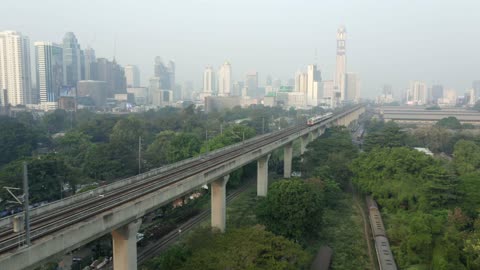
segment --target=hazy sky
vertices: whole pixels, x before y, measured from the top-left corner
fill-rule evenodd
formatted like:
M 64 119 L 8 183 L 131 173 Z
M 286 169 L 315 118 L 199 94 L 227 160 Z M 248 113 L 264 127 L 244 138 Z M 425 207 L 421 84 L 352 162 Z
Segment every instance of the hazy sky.
M 332 79 L 335 65 L 335 37 L 338 26 L 344 24 L 347 30 L 347 71 L 359 73 L 362 83 L 362 96 L 372 97 L 376 96 L 384 83 L 391 84 L 395 91 L 407 88 L 410 80 L 423 80 L 429 84 L 440 83 L 461 93 L 471 86 L 472 79 L 480 79 L 480 1 L 404 0 L 351 1 L 327 0 L 244 0 L 240 1 L 214 0 L 83 0 L 1 0 L 0 30 L 17 30 L 30 37 L 30 41 L 47 41 L 60 42 L 67 31 L 74 31 L 83 49 L 88 45 L 95 49 L 97 57 L 113 58 L 114 52 L 114 41 L 116 36 L 116 59 L 122 65 L 137 64 L 141 71 L 142 81 L 145 85 L 153 71 L 153 58 L 158 55 L 165 60 L 172 59 L 176 61 L 177 81 L 193 80 L 196 88 L 201 88 L 204 66 L 213 65 L 216 69 L 226 60 L 231 61 L 234 80 L 243 80 L 246 72 L 254 70 L 259 72 L 262 86 L 267 74 L 284 81 L 293 77 L 296 70 L 306 69 L 306 65 L 315 61 L 315 54 L 324 79 Z

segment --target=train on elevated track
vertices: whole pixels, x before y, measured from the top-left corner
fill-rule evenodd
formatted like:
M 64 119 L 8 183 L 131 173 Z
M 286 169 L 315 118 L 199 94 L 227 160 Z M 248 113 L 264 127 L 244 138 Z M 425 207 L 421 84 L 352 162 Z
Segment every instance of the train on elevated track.
M 329 112 L 325 114 L 312 117 L 307 120 L 307 124 L 308 126 L 312 126 L 321 122 L 332 117 L 333 115 L 333 113 L 331 112 Z

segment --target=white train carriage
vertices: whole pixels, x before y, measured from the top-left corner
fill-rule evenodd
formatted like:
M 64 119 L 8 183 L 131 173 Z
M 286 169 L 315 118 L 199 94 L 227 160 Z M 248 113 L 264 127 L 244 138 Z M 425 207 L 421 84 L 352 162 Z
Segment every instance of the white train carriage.
M 314 125 L 323 121 L 331 117 L 332 117 L 333 113 L 329 112 L 330 113 L 325 113 L 327 114 L 312 117 L 307 120 L 307 125 L 310 126 Z
M 380 270 L 397 270 L 393 255 L 390 248 L 389 243 L 387 238 L 383 236 L 378 236 L 376 237 L 375 238 L 375 242 L 377 253 L 378 262 L 380 267 Z

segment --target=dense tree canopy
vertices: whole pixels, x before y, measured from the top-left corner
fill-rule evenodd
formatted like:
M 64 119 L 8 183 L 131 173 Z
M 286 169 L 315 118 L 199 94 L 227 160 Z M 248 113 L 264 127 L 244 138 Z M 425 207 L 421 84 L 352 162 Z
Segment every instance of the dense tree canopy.
M 362 190 L 370 193 L 379 201 L 381 205 L 387 205 L 393 209 L 409 209 L 413 208 L 428 209 L 436 205 L 446 205 L 455 201 L 456 191 L 456 182 L 449 172 L 444 168 L 440 162 L 422 153 L 412 149 L 402 147 L 398 148 L 377 148 L 368 153 L 361 154 L 360 157 L 353 161 L 351 168 L 354 174 L 353 182 Z
M 260 222 L 265 225 L 268 230 L 291 239 L 298 240 L 304 240 L 310 237 L 315 237 L 322 220 L 322 213 L 324 205 L 323 196 L 320 188 L 317 183 L 310 183 L 297 179 L 283 180 L 274 183 L 269 187 L 269 191 L 265 199 L 259 202 L 257 212 L 257 217 Z
M 406 146 L 408 143 L 408 137 L 406 133 L 402 131 L 398 125 L 394 122 L 391 121 L 384 124 L 374 124 L 372 128 L 367 132 L 364 143 L 364 150 L 369 151 L 376 147 L 395 147 Z
M 307 253 L 298 245 L 281 236 L 277 236 L 270 232 L 264 230 L 263 228 L 258 226 L 246 228 L 230 230 L 223 234 L 213 234 L 203 231 L 203 236 L 200 237 L 201 241 L 197 238 L 197 243 L 187 247 L 188 253 L 178 247 L 171 251 L 167 254 L 151 261 L 146 265 L 145 269 L 210 269 L 214 270 L 233 269 L 269 269 L 273 270 L 286 269 L 308 269 L 310 259 Z
M 350 162 L 357 156 L 358 148 L 353 145 L 349 130 L 339 127 L 326 129 L 325 133 L 308 145 L 307 150 L 303 156 L 304 160 L 302 164 L 302 173 L 307 177 L 319 177 L 323 180 L 330 180 L 338 182 L 344 188 L 350 179 L 351 175 L 349 167 Z
M 28 127 L 24 124 L 20 122 L 10 118 L 4 117 L 0 117 L 0 163 L 0 167 L 16 159 L 23 157 L 30 156 L 31 152 L 36 148 L 37 140 L 37 135 Z
M 462 128 L 462 124 L 460 122 L 456 117 L 451 116 L 442 119 L 437 122 L 436 125 L 437 126 L 443 127 L 449 129 L 460 129 Z

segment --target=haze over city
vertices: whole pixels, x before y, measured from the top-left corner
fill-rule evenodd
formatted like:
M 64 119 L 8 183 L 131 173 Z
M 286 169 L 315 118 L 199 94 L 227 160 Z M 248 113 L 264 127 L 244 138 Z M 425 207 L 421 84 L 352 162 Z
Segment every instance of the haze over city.
M 241 269 L 384 270 L 480 270 L 480 72 L 479 1 L 412 1 L 216 0 L 76 0 L 3 0 L 0 4 L 0 208 L 0 269 L 75 270 Z
M 17 30 L 30 37 L 32 47 L 35 40 L 46 40 L 61 43 L 65 32 L 74 32 L 83 49 L 89 46 L 95 49 L 96 54 L 111 59 L 114 55 L 120 65 L 135 64 L 140 68 L 142 84 L 146 85 L 153 72 L 154 57 L 158 55 L 165 60 L 175 59 L 177 82 L 193 80 L 195 88 L 201 88 L 203 70 L 208 64 L 218 68 L 226 59 L 232 64 L 233 80 L 242 80 L 247 72 L 254 70 L 259 72 L 259 84 L 263 85 L 268 74 L 285 82 L 292 77 L 297 70 L 316 62 L 324 79 L 332 79 L 335 70 L 336 30 L 341 25 L 345 25 L 347 30 L 347 71 L 359 73 L 361 80 L 361 97 L 373 97 L 378 94 L 383 84 L 391 84 L 395 93 L 408 87 L 411 80 L 421 80 L 429 84 L 438 83 L 462 93 L 471 86 L 471 82 L 478 77 L 478 71 L 480 39 L 475 35 L 480 21 L 477 12 L 480 7 L 479 1 L 424 1 L 418 2 L 396 1 L 170 1 L 83 1 L 76 3 L 58 0 L 43 2 L 2 0 L 2 9 L 6 11 L 0 20 L 3 29 Z

